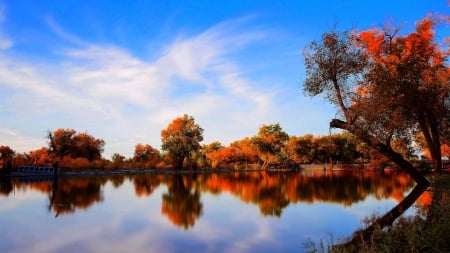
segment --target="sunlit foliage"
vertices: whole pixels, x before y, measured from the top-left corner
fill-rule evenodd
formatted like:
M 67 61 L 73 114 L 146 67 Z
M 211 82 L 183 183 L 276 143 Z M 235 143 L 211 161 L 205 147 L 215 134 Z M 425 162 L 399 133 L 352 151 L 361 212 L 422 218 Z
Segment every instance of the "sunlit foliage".
M 51 161 L 49 155 L 50 152 L 49 152 L 48 148 L 42 147 L 42 148 L 32 151 L 29 152 L 27 156 L 29 163 L 29 165 L 40 166 L 47 166 L 51 164 Z
M 389 138 L 404 139 L 405 142 L 411 142 L 415 135 L 411 133 L 418 131 L 422 134 L 428 147 L 436 169 L 440 169 L 441 153 L 440 149 L 442 134 L 448 125 L 441 123 L 450 121 L 450 71 L 447 60 L 448 53 L 435 42 L 434 27 L 437 21 L 428 16 L 417 23 L 415 32 L 404 35 L 399 35 L 399 30 L 388 27 L 360 32 L 358 44 L 370 60 L 364 82 L 360 84 L 368 91 L 366 96 L 358 96 L 355 101 L 359 108 L 352 108 L 358 116 L 358 124 L 371 125 L 370 131 L 379 136 L 384 132 L 383 141 Z
M 437 23 L 430 18 L 425 18 L 417 24 L 416 31 L 406 35 L 399 35 L 398 31 L 389 27 L 361 32 L 345 33 L 332 32 L 323 34 L 321 42 L 313 42 L 304 52 L 307 74 L 307 78 L 304 83 L 304 91 L 313 96 L 324 92 L 332 103 L 339 107 L 342 117 L 331 121 L 330 126 L 347 130 L 379 152 L 388 157 L 400 167 L 406 170 L 418 181 L 427 182 L 405 158 L 393 144 L 394 140 L 403 143 L 412 143 L 416 131 L 422 132 L 431 151 L 436 169 L 440 169 L 440 137 L 444 123 L 449 121 L 450 108 L 450 73 L 446 60 L 449 53 L 441 48 L 434 41 L 433 27 Z
M 169 124 L 167 128 L 161 131 L 162 150 L 167 151 L 172 161 L 172 166 L 177 169 L 182 168 L 185 161 L 189 164 L 191 155 L 198 152 L 201 148 L 200 143 L 203 139 L 203 129 L 197 124 L 195 122 L 193 117 L 186 114 L 185 113 L 183 117 L 179 117 L 175 119 Z
M 265 162 L 279 162 L 283 157 L 282 150 L 286 142 L 288 141 L 289 137 L 287 133 L 283 131 L 279 123 L 275 123 L 277 124 L 263 125 L 261 126 L 256 136 L 254 136 L 252 141 L 255 143 L 257 148 L 258 148 L 260 159 Z

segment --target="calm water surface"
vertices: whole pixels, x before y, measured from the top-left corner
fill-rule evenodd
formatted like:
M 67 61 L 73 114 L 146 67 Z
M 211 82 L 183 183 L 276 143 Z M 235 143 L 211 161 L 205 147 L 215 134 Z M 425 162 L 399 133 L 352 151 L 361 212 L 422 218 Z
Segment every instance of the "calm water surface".
M 360 228 L 362 219 L 375 213 L 383 213 L 394 207 L 415 185 L 406 175 L 397 173 L 377 174 L 366 172 L 351 173 L 339 171 L 304 171 L 300 172 L 258 172 L 214 174 L 115 176 L 111 177 L 87 177 L 61 178 L 55 181 L 27 182 L 17 179 L 0 181 L 0 252 L 296 252 L 304 252 L 303 243 L 309 240 L 318 241 L 323 240 L 328 241 L 350 236 L 356 229 Z

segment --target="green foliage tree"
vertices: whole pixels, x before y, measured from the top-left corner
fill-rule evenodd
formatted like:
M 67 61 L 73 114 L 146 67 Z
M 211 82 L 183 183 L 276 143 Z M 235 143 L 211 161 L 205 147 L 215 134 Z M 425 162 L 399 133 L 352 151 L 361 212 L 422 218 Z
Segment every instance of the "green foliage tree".
M 263 161 L 268 162 L 274 162 L 282 160 L 282 151 L 285 145 L 289 138 L 289 135 L 283 131 L 279 123 L 275 123 L 277 124 L 263 125 L 260 127 L 257 135 L 252 139 L 258 148 L 260 154 Z
M 357 150 L 358 143 L 352 134 L 345 132 L 343 133 L 339 133 L 326 136 L 314 136 L 310 134 L 302 136 L 291 136 L 288 141 L 285 147 L 285 152 L 288 159 L 298 163 L 308 163 L 317 162 L 322 163 L 331 162 L 336 163 L 334 162 L 354 163 L 364 155 Z
M 203 141 L 203 130 L 195 121 L 193 117 L 186 114 L 185 113 L 183 117 L 179 117 L 175 119 L 168 125 L 167 129 L 161 130 L 162 150 L 167 151 L 172 161 L 172 164 L 174 168 L 178 169 L 182 168 L 184 163 L 185 159 L 189 159 L 191 154 L 199 151 L 201 147 L 200 142 Z

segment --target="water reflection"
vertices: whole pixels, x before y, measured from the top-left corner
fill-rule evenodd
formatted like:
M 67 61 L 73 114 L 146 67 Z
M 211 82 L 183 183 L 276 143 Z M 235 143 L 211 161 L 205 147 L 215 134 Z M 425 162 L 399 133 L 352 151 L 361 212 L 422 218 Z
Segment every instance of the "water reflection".
M 167 183 L 168 188 L 168 192 L 163 194 L 162 198 L 163 200 L 161 211 L 162 214 L 166 215 L 173 224 L 177 226 L 184 227 L 184 229 L 194 226 L 196 220 L 201 216 L 203 205 L 200 201 L 200 192 L 195 183 L 195 177 L 189 176 L 173 175 Z
M 135 190 L 136 195 L 139 197 L 150 196 L 157 187 L 161 184 L 162 180 L 161 175 L 141 175 L 137 176 L 133 176 L 133 182 Z
M 54 213 L 55 217 L 72 214 L 79 210 L 83 210 L 104 200 L 102 188 L 107 182 L 111 182 L 114 187 L 119 188 L 126 180 L 130 180 L 133 184 L 136 196 L 146 198 L 151 196 L 158 187 L 165 186 L 168 190 L 161 195 L 162 200 L 161 213 L 165 216 L 175 225 L 185 229 L 192 228 L 203 212 L 202 193 L 218 194 L 226 192 L 246 203 L 251 203 L 258 206 L 262 215 L 280 217 L 286 207 L 292 204 L 322 202 L 339 204 L 347 207 L 364 200 L 370 195 L 378 199 L 394 198 L 399 202 L 404 199 L 403 194 L 412 188 L 414 184 L 407 175 L 397 172 L 385 173 L 363 172 L 333 171 L 274 172 L 273 172 L 239 172 L 216 174 L 209 173 L 201 174 L 172 174 L 125 176 L 60 178 L 52 181 L 36 182 L 23 182 L 17 179 L 6 178 L 0 181 L 0 193 L 7 196 L 17 189 L 39 191 L 48 194 L 48 210 Z
M 52 183 L 51 181 L 52 187 L 48 193 L 49 199 L 49 210 L 51 210 L 55 213 L 55 217 L 65 214 L 72 214 L 78 209 L 85 209 L 94 204 L 103 201 L 101 187 L 106 182 L 105 178 L 77 178 L 71 179 L 65 178 L 63 179 L 55 179 Z
M 399 217 L 409 208 L 413 205 L 420 196 L 424 193 L 428 186 L 429 185 L 423 185 L 418 184 L 414 188 L 409 194 L 392 209 L 388 212 L 377 218 L 366 228 L 355 232 L 350 240 L 342 245 L 337 245 L 345 249 L 350 249 L 354 246 L 359 244 L 362 245 L 363 243 L 368 241 L 376 229 L 384 228 L 386 226 L 391 226 L 395 220 Z

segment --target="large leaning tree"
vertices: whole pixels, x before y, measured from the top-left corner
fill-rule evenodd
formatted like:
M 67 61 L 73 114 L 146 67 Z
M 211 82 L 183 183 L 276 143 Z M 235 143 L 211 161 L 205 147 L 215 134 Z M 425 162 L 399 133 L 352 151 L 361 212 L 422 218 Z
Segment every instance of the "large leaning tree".
M 388 158 L 404 170 L 408 172 L 417 183 L 429 184 L 427 180 L 419 173 L 409 161 L 393 148 L 393 141 L 408 143 L 413 142 L 418 135 L 423 135 L 432 157 L 435 169 L 440 170 L 442 166 L 440 149 L 441 137 L 447 130 L 450 112 L 450 71 L 447 60 L 449 52 L 436 43 L 433 29 L 437 21 L 430 18 L 425 18 L 416 24 L 416 31 L 401 36 L 398 31 L 388 27 L 360 32 L 332 32 L 323 34 L 320 42 L 312 42 L 304 51 L 306 70 L 306 79 L 302 88 L 307 94 L 314 96 L 325 93 L 327 98 L 339 108 L 339 116 L 331 120 L 330 127 L 346 130 Z
M 179 117 L 175 119 L 168 125 L 167 129 L 161 131 L 162 150 L 167 151 L 170 158 L 175 169 L 179 169 L 183 167 L 184 160 L 190 158 L 190 155 L 199 151 L 201 147 L 200 142 L 203 141 L 203 130 L 195 121 L 193 117 L 186 114 L 185 113 L 183 117 Z

